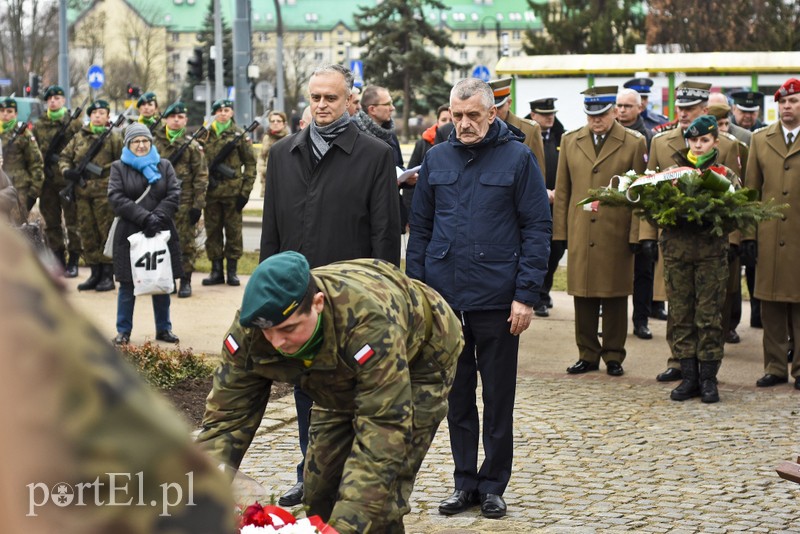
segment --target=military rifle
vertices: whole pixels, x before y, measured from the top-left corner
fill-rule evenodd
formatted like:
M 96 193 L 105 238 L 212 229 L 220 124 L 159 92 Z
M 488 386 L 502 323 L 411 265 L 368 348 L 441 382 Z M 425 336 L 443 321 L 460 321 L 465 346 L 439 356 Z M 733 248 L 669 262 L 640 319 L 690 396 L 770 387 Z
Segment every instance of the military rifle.
M 187 149 L 188 149 L 192 142 L 196 140 L 199 136 L 204 134 L 207 130 L 205 126 L 201 126 L 201 127 L 197 129 L 187 142 L 182 145 L 179 149 L 168 158 L 174 167 L 180 160 Z
M 73 111 L 68 120 L 64 122 L 56 134 L 51 141 L 45 153 L 43 158 L 45 165 L 45 173 L 50 165 L 58 164 L 60 154 L 63 150 L 68 142 L 66 134 L 71 123 L 79 117 L 88 99 L 88 96 L 82 104 Z
M 92 162 L 92 161 L 99 153 L 105 141 L 115 128 L 119 127 L 126 120 L 126 113 L 122 113 L 115 122 L 98 137 L 84 154 L 78 164 L 74 169 L 80 178 L 74 180 L 69 178 L 67 187 L 60 191 L 59 195 L 68 202 L 74 202 L 75 198 L 75 186 L 86 187 L 86 180 L 84 174 L 87 172 L 98 177 L 102 176 L 103 167 Z
M 10 150 L 15 142 L 23 133 L 27 128 L 27 122 L 20 122 L 17 126 L 12 137 L 9 142 L 6 146 L 6 151 Z
M 159 114 L 158 118 L 148 127 L 151 134 L 154 132 L 157 127 L 161 122 L 162 118 L 162 114 Z
M 211 191 L 217 187 L 220 181 L 227 179 L 234 179 L 236 171 L 224 163 L 224 162 L 233 151 L 243 136 L 255 130 L 260 124 L 259 120 L 254 120 L 251 124 L 225 145 L 218 153 L 214 159 L 208 166 L 208 173 L 209 177 L 208 190 Z

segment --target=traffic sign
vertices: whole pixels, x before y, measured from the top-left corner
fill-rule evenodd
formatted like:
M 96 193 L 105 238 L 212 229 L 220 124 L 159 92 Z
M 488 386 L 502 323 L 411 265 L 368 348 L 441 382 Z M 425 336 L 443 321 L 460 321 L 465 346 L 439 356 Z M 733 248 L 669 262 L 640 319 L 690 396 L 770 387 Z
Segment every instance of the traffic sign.
M 491 79 L 490 71 L 486 66 L 482 65 L 477 65 L 472 72 L 472 77 L 480 79 L 488 83 Z
M 12 80 L 11 79 L 4 78 L 0 79 L 0 86 L 4 87 L 13 85 L 12 84 Z
M 354 81 L 353 85 L 356 87 L 362 87 L 364 83 L 363 76 L 363 62 L 360 60 L 351 60 L 350 65 L 350 69 L 353 73 Z
M 255 87 L 255 95 L 261 102 L 265 102 L 274 96 L 274 90 L 273 86 L 270 82 L 266 81 L 259 81 Z
M 95 90 L 100 89 L 104 85 L 105 77 L 102 67 L 95 65 L 91 65 L 88 70 L 87 77 L 88 82 L 90 87 Z

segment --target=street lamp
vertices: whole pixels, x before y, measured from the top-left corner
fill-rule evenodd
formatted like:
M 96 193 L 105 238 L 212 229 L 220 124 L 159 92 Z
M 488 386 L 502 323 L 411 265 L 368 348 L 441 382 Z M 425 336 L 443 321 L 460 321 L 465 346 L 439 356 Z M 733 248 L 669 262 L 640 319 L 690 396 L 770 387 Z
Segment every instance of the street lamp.
M 277 36 L 276 45 L 276 72 L 277 100 L 274 109 L 280 111 L 284 111 L 284 90 L 283 49 L 283 23 L 281 13 L 279 0 L 274 0 L 274 5 L 276 13 L 276 32 Z
M 485 16 L 481 21 L 479 29 L 479 36 L 486 36 L 486 27 L 483 22 L 487 19 L 493 20 L 495 24 L 496 37 L 497 41 L 497 56 L 498 62 L 501 57 L 501 31 L 500 20 L 494 17 L 489 16 Z

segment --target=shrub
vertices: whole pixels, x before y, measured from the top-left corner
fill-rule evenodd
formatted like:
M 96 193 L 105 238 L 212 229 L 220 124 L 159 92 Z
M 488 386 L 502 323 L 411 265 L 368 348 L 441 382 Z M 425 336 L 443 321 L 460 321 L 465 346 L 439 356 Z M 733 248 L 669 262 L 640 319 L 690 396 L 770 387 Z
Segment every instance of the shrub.
M 120 349 L 121 355 L 135 366 L 148 383 L 160 389 L 170 389 L 183 380 L 207 378 L 213 374 L 214 367 L 203 360 L 202 356 L 195 355 L 191 350 L 165 349 L 158 345 L 151 342 L 147 342 L 141 346 L 127 345 Z

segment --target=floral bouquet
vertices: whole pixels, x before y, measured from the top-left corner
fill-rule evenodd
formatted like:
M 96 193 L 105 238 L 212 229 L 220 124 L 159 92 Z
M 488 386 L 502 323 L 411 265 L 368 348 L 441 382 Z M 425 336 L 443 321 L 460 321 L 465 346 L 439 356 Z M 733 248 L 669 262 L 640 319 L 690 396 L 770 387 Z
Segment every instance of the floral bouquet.
M 694 228 L 722 236 L 735 230 L 744 230 L 762 221 L 782 216 L 782 211 L 787 205 L 776 205 L 771 201 L 765 203 L 758 201 L 758 191 L 745 188 L 736 189 L 726 177 L 726 168 L 713 166 L 703 171 L 688 167 L 680 167 L 663 172 L 646 171 L 645 175 L 638 175 L 632 170 L 620 176 L 614 176 L 607 187 L 589 190 L 589 196 L 577 205 L 590 205 L 596 209 L 597 205 L 616 207 L 624 206 L 633 210 L 635 214 L 661 228 Z
M 264 506 L 256 502 L 245 509 L 242 513 L 240 524 L 240 534 L 247 534 L 276 533 L 287 534 L 337 534 L 336 530 L 322 521 L 319 516 L 313 516 L 309 518 L 298 519 L 288 511 L 280 507 L 272 505 Z

